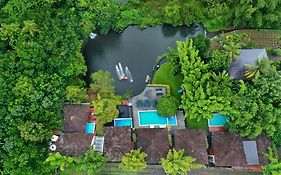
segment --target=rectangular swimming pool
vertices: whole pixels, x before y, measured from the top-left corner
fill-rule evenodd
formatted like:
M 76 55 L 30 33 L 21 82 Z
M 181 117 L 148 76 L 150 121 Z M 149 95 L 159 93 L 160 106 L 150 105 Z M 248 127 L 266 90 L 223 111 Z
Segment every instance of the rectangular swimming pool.
M 118 119 L 114 119 L 114 126 L 122 127 L 123 126 L 128 126 L 132 127 L 132 119 L 130 118 L 116 118 Z
M 85 133 L 87 134 L 91 134 L 95 133 L 95 128 L 96 124 L 94 123 L 86 123 Z
M 213 118 L 208 120 L 209 126 L 212 127 L 212 126 L 215 127 L 219 126 L 223 126 L 225 125 L 227 121 L 226 116 L 224 116 L 220 114 L 213 114 Z
M 168 125 L 166 124 L 173 125 L 177 125 L 177 120 L 176 115 L 171 117 L 167 117 L 161 116 L 158 114 L 156 110 L 149 110 L 147 111 L 138 111 L 139 117 L 139 125 L 141 126 L 158 125 Z

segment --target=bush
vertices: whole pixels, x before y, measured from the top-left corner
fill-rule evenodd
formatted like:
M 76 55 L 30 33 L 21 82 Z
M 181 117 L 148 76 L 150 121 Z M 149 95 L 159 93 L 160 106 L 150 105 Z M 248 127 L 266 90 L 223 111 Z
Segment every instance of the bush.
M 281 56 L 281 49 L 279 48 L 268 48 L 267 51 L 268 53 L 274 56 Z
M 170 116 L 174 116 L 177 112 L 179 104 L 179 101 L 173 96 L 169 95 L 166 95 L 162 96 L 159 100 L 159 101 L 157 105 L 157 111 L 161 116 L 165 116 L 169 117 Z

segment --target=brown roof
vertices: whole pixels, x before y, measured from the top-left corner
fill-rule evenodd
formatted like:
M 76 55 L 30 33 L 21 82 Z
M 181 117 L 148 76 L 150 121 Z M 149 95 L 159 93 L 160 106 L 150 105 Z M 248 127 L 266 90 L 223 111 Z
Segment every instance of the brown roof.
M 147 153 L 147 162 L 150 163 L 160 163 L 161 159 L 162 158 L 166 158 L 169 149 L 168 134 L 168 130 L 166 129 L 156 128 L 152 129 L 148 128 L 138 128 L 137 130 L 136 128 L 137 140 L 137 147 L 139 148 L 141 147 L 143 151 Z
M 212 135 L 212 148 L 214 152 L 215 160 L 215 165 L 218 166 L 228 166 L 243 167 L 247 166 L 246 160 L 246 156 L 245 156 L 243 147 L 242 138 L 238 135 L 232 133 L 226 132 L 213 132 Z
M 195 158 L 196 158 L 196 162 L 202 164 L 208 164 L 207 147 L 207 143 L 206 132 L 203 130 L 194 130 L 180 129 L 176 129 L 178 130 L 174 130 L 174 148 L 178 150 L 183 149 L 184 149 L 186 154 Z
M 104 127 L 104 135 L 105 139 L 104 148 L 104 155 L 108 157 L 109 161 L 116 162 L 121 161 L 122 156 L 126 153 L 130 152 L 133 148 L 133 145 L 131 141 L 131 128 L 129 127 Z
M 62 155 L 75 156 L 79 156 L 84 154 L 90 146 L 93 138 L 94 136 L 93 134 L 77 133 L 64 133 L 63 135 L 62 133 L 58 140 L 55 144 L 57 147 L 57 151 L 61 153 Z
M 63 125 L 63 130 L 64 132 L 73 133 L 82 133 L 84 132 L 88 117 L 88 115 L 89 105 L 67 104 L 65 104 L 63 108 L 63 114 L 64 118 Z
M 215 158 L 215 165 L 218 166 L 227 166 L 246 167 L 247 165 L 246 156 L 244 152 L 243 143 L 243 141 L 255 141 L 252 139 L 243 138 L 236 134 L 227 132 L 213 132 L 212 135 L 212 148 L 214 152 Z M 257 150 L 259 159 L 259 163 L 260 165 L 264 165 L 268 163 L 268 162 L 267 158 L 262 154 L 266 152 L 267 152 L 267 148 L 271 145 L 269 140 L 265 135 L 261 135 L 255 139 L 257 146 Z

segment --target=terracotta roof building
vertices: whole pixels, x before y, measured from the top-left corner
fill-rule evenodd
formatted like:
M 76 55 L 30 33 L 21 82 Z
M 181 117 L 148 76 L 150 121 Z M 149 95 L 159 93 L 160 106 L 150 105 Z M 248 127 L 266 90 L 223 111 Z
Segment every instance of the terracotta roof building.
M 104 127 L 104 155 L 112 162 L 119 162 L 124 154 L 129 152 L 133 149 L 133 145 L 131 139 L 131 128 L 129 127 Z
M 74 156 L 78 156 L 82 155 L 90 148 L 94 135 L 95 134 L 76 133 L 62 133 L 58 140 L 55 144 L 57 148 L 56 151 L 60 152 L 63 155 Z
M 85 129 L 88 118 L 89 110 L 90 105 L 69 104 L 65 104 L 63 108 L 63 118 L 64 116 L 63 123 L 63 132 L 72 133 L 83 133 Z
M 174 130 L 174 147 L 177 151 L 178 150 L 184 149 L 186 154 L 189 156 L 196 158 L 196 163 L 203 164 L 208 164 L 207 145 L 207 141 L 206 132 L 203 130 L 193 130 L 181 129 L 177 129 L 179 130 Z
M 143 149 L 141 150 L 148 154 L 147 158 L 147 162 L 150 163 L 160 163 L 161 159 L 162 158 L 166 158 L 169 149 L 168 134 L 168 130 L 166 129 L 156 128 L 152 129 L 148 128 L 138 128 L 137 130 L 136 128 L 137 142 L 137 147 Z
M 256 166 L 263 165 L 267 163 L 267 158 L 262 154 L 267 151 L 267 147 L 270 146 L 270 142 L 265 135 L 259 136 L 256 140 L 243 138 L 236 134 L 228 132 L 212 132 L 212 148 L 214 155 L 215 166 L 234 167 L 241 167 Z

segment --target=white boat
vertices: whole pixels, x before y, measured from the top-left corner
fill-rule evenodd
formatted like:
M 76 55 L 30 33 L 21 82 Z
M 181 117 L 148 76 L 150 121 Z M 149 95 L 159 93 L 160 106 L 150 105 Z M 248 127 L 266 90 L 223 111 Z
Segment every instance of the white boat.
M 122 66 L 120 62 L 118 63 L 120 72 L 122 77 L 122 79 L 127 79 L 127 77 L 126 77 Z
M 120 80 L 122 80 L 122 77 L 119 69 L 117 65 L 116 66 L 116 72 L 119 79 Z
M 90 34 L 90 38 L 93 39 L 98 35 L 94 33 L 92 31 Z
M 132 83 L 133 81 L 133 79 L 130 71 L 128 67 L 126 66 L 125 68 L 125 72 L 129 82 Z
M 147 74 L 145 82 L 148 83 L 150 79 L 150 76 L 148 75 Z

